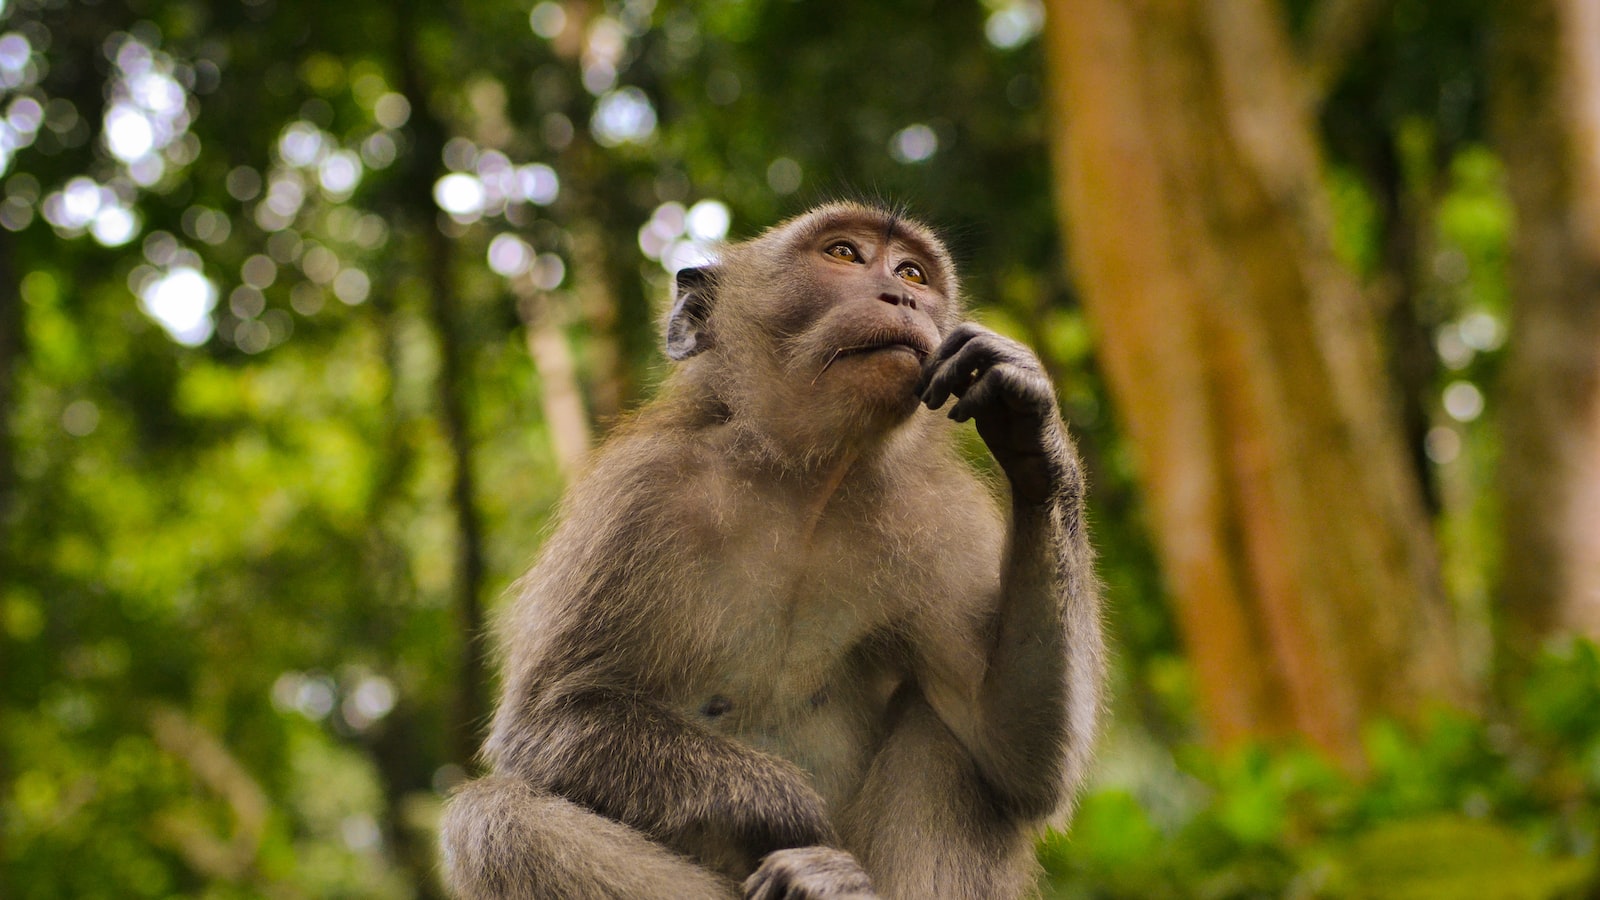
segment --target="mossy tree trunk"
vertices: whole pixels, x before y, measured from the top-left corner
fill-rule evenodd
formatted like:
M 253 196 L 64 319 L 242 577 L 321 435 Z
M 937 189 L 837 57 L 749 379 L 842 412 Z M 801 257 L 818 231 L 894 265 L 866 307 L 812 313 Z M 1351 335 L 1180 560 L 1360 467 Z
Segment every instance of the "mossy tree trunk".
M 1383 374 L 1375 311 L 1333 253 L 1306 75 L 1293 53 L 1277 7 L 1260 0 L 1125 2 L 1118 0 L 1057 0 L 1049 4 L 1048 46 L 1058 197 L 1068 249 L 1117 410 L 1136 451 L 1155 539 L 1196 676 L 1204 721 L 1222 744 L 1250 737 L 1302 735 L 1353 766 L 1360 766 L 1359 727 L 1375 714 L 1409 714 L 1433 699 L 1464 700 L 1466 695 L 1419 484 L 1408 466 Z
M 1496 64 L 1495 125 L 1517 219 L 1511 265 L 1513 302 L 1500 405 L 1503 557 L 1501 579 L 1504 631 L 1511 652 L 1510 673 L 1547 636 L 1572 630 L 1600 638 L 1600 55 L 1600 5 L 1588 0 L 1521 0 L 1499 4 L 1500 54 Z

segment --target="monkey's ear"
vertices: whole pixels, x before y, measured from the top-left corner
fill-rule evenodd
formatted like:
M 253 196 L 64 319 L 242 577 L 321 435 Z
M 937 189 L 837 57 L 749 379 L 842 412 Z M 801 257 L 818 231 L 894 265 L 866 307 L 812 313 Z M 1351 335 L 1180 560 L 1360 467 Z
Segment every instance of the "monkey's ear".
M 666 340 L 666 354 L 672 360 L 681 361 L 704 351 L 712 345 L 712 337 L 708 329 L 708 320 L 715 294 L 718 271 L 714 265 L 681 269 L 677 272 L 674 284 L 674 302 L 667 321 Z

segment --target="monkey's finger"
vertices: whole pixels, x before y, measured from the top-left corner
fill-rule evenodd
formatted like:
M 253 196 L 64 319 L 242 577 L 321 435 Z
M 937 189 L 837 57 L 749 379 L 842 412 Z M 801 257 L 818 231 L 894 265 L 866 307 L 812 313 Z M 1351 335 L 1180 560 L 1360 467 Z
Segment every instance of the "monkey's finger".
M 935 373 L 944 362 L 972 339 L 987 332 L 975 323 L 965 322 L 959 324 L 952 331 L 926 359 L 921 377 L 914 391 L 919 396 L 926 391 Z
M 1001 413 L 1009 417 L 1036 423 L 1048 418 L 1055 403 L 1054 394 L 1047 376 L 1033 368 L 1000 361 L 984 372 L 973 386 L 968 389 L 951 413 L 951 418 L 960 421 L 991 413 Z
M 1036 396 L 1035 379 L 1027 369 L 1002 361 L 986 369 L 965 392 L 950 413 L 952 419 L 961 423 L 976 417 L 994 414 L 1036 416 L 1041 405 Z
M 973 338 L 994 333 L 973 322 L 962 322 L 957 325 L 941 342 L 933 355 L 937 358 L 945 358 L 952 354 Z
M 955 354 L 962 349 L 974 343 L 981 343 L 992 348 L 1006 357 L 1021 363 L 1035 359 L 1033 353 L 1026 345 L 971 322 L 959 324 L 944 340 L 932 356 L 941 360 Z
M 781 866 L 765 861 L 753 874 L 748 877 L 743 885 L 746 900 L 781 900 L 789 891 L 789 879 L 786 870 Z
M 987 334 L 983 339 L 969 341 L 947 359 L 942 362 L 929 380 L 929 385 L 921 398 L 932 410 L 941 407 L 951 394 L 962 395 L 992 366 L 1008 359 L 1015 354 L 1013 349 L 996 340 L 991 340 Z
M 745 900 L 769 900 L 773 897 L 771 881 L 764 870 L 759 870 L 747 878 L 743 885 Z
M 1003 403 L 1002 395 L 1005 389 L 1003 382 L 1006 376 L 999 370 L 992 368 L 979 377 L 961 396 L 948 413 L 949 418 L 957 422 L 965 422 Z

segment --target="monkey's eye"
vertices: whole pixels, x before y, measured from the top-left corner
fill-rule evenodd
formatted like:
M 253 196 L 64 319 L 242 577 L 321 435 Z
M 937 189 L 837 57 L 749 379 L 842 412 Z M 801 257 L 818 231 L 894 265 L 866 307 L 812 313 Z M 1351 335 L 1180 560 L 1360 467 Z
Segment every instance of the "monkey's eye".
M 917 264 L 909 261 L 900 264 L 895 271 L 898 276 L 909 282 L 920 285 L 928 284 L 924 270 Z
M 847 262 L 859 262 L 859 253 L 853 245 L 844 241 L 839 241 L 829 246 L 824 252 L 828 255 Z

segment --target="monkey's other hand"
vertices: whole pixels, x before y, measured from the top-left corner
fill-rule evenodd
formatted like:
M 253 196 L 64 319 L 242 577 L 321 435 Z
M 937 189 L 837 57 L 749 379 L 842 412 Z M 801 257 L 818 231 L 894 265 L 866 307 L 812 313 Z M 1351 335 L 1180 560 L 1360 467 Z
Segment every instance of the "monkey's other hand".
M 746 900 L 869 900 L 877 897 L 865 872 L 855 858 L 845 851 L 825 846 L 810 846 L 778 850 L 766 856 L 759 867 L 743 884 Z
M 959 398 L 948 414 L 955 421 L 975 420 L 977 430 L 1013 485 L 1015 498 L 1043 500 L 1056 488 L 1066 454 L 1064 432 L 1051 381 L 1035 354 L 1026 346 L 968 321 L 957 326 L 928 359 L 916 390 L 929 409 L 940 409 L 952 394 Z

